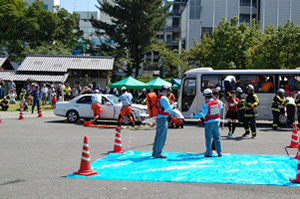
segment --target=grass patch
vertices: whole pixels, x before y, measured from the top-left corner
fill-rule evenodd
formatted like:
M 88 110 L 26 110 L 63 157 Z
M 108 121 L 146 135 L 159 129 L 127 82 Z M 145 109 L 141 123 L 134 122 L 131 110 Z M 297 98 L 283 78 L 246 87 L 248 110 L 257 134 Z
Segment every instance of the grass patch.
M 9 104 L 9 107 L 7 111 L 10 112 L 20 111 L 19 110 L 21 104 L 22 104 L 21 100 L 17 100 L 17 104 Z M 50 106 L 52 105 L 47 103 L 47 105 L 43 105 L 42 107 L 42 111 L 51 111 L 55 110 Z M 31 105 L 27 106 L 29 107 L 29 111 L 31 111 L 32 107 Z M 37 107 L 35 107 L 35 112 L 37 111 Z M 0 110 L 1 112 L 3 111 L 0 106 Z

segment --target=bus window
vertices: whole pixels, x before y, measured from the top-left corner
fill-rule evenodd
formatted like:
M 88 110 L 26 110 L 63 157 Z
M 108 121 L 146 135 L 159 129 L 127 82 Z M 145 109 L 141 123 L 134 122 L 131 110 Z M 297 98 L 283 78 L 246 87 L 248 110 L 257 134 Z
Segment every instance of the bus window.
M 207 88 L 215 88 L 220 86 L 221 84 L 221 76 L 219 75 L 202 75 L 201 89 L 202 91 Z
M 275 91 L 275 87 L 274 78 L 273 76 L 259 75 L 240 75 L 239 86 L 245 91 L 248 84 L 252 84 L 254 86 L 255 90 L 255 92 L 260 93 L 274 93 Z
M 285 90 L 285 96 L 290 96 L 294 97 L 295 96 L 295 92 L 299 90 L 300 88 L 300 76 L 291 75 L 287 75 L 285 76 L 280 76 L 279 79 L 279 88 L 281 88 Z
M 185 79 L 183 84 L 182 99 L 182 111 L 188 111 L 190 107 L 191 106 L 196 94 L 196 78 L 189 78 Z
M 275 87 L 274 76 L 260 76 L 259 79 L 260 79 L 259 86 L 259 92 L 266 93 L 274 93 L 275 91 Z

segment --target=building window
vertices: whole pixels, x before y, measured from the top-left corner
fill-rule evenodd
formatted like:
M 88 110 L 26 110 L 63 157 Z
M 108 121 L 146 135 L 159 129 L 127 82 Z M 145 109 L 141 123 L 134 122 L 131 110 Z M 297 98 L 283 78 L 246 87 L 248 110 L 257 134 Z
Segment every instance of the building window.
M 202 27 L 202 36 L 205 34 L 211 36 L 213 32 L 213 28 L 211 27 Z
M 190 0 L 190 19 L 200 19 L 201 7 L 201 0 Z
M 250 14 L 240 14 L 240 22 L 243 23 L 241 22 L 250 23 Z
M 48 5 L 47 4 L 43 4 L 43 10 L 48 10 Z
M 248 7 L 251 6 L 251 0 L 240 0 L 240 6 Z M 257 0 L 252 0 L 252 7 L 257 8 Z

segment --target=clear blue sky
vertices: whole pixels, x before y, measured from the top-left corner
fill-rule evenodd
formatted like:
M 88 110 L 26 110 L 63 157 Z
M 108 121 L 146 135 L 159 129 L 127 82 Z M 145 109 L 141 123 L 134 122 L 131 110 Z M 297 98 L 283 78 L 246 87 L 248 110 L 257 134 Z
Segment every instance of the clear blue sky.
M 62 7 L 66 9 L 70 12 L 73 12 L 74 10 L 74 5 L 76 5 L 76 7 L 75 11 L 98 11 L 98 9 L 94 6 L 99 4 L 98 3 L 97 0 L 60 0 L 61 7 Z

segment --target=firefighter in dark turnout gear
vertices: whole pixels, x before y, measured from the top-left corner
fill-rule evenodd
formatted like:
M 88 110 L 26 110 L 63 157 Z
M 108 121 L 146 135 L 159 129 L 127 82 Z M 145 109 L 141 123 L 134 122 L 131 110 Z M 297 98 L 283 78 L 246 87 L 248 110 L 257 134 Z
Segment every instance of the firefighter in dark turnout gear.
M 279 117 L 281 113 L 280 112 L 280 107 L 278 106 L 282 106 L 284 102 L 284 97 L 285 93 L 284 89 L 282 89 L 280 88 L 277 92 L 273 99 L 272 105 L 271 110 L 272 108 L 273 122 L 273 126 L 272 124 L 273 130 L 278 130 L 280 124 Z
M 300 91 L 296 94 L 295 99 L 295 101 L 297 108 L 298 124 L 299 129 L 300 127 Z
M 246 89 L 248 95 L 247 96 L 245 101 L 246 109 L 245 107 L 244 118 L 245 116 L 244 122 L 244 126 L 245 132 L 243 135 L 243 137 L 245 137 L 250 134 L 249 126 L 250 126 L 252 135 L 252 139 L 255 139 L 256 135 L 256 118 L 258 115 L 257 111 L 257 107 L 259 104 L 259 100 L 257 96 L 254 92 L 254 88 L 253 85 L 249 84 Z
M 245 103 L 245 96 L 242 89 L 240 88 L 242 87 L 239 87 L 236 89 L 237 95 L 238 100 L 239 98 L 239 102 L 237 106 L 238 106 L 238 120 L 240 125 L 244 126 L 244 114 L 246 106 Z

